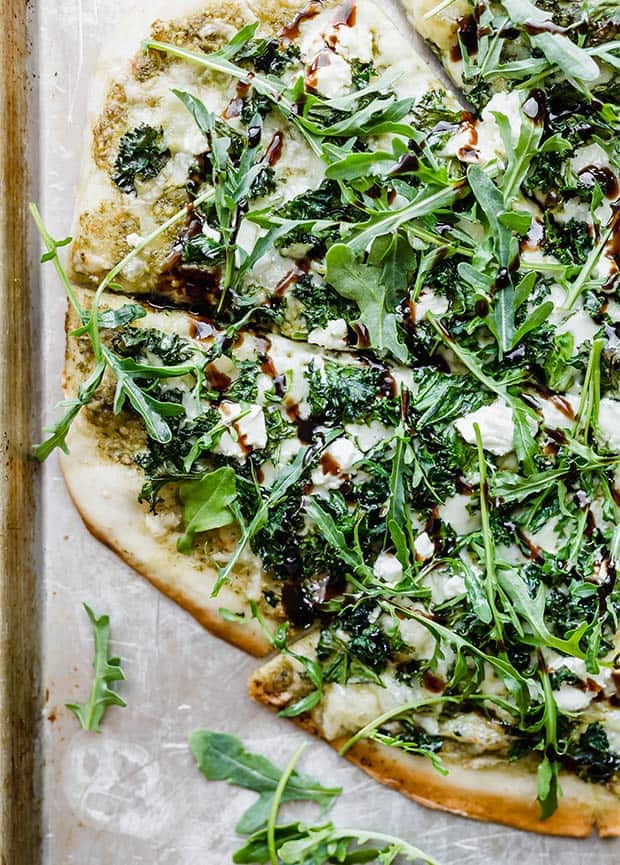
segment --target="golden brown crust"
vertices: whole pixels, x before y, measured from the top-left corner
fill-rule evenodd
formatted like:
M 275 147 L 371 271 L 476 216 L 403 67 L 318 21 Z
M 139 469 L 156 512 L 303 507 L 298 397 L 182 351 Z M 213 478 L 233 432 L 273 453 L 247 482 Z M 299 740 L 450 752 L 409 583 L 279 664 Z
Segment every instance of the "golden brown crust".
M 588 837 L 595 828 L 602 837 L 620 836 L 620 800 L 605 788 L 583 782 L 574 776 L 562 775 L 560 779 L 564 794 L 554 815 L 545 821 L 539 819 L 535 774 L 520 763 L 490 764 L 466 758 L 462 760 L 443 759 L 449 774 L 445 777 L 435 771 L 429 760 L 364 739 L 347 751 L 347 758 L 378 781 L 427 807 L 447 811 L 479 820 L 491 821 L 541 834 Z M 294 664 L 288 658 L 275 658 L 268 662 L 252 676 L 248 685 L 253 698 L 275 710 L 287 705 L 295 691 L 294 677 L 301 678 Z M 322 738 L 338 751 L 346 743 L 346 736 L 329 741 L 324 735 L 319 722 L 308 715 L 293 720 L 297 725 Z
M 71 471 L 68 459 L 62 458 L 61 463 L 62 470 L 72 500 L 89 532 L 99 541 L 119 555 L 121 559 L 163 593 L 186 610 L 204 627 L 216 636 L 234 645 L 255 657 L 264 657 L 272 648 L 261 633 L 250 629 L 247 625 L 225 621 L 219 614 L 216 608 L 199 604 L 188 592 L 161 576 L 156 574 L 137 556 L 108 534 L 96 523 L 90 520 L 79 491 L 75 491 L 71 481 Z

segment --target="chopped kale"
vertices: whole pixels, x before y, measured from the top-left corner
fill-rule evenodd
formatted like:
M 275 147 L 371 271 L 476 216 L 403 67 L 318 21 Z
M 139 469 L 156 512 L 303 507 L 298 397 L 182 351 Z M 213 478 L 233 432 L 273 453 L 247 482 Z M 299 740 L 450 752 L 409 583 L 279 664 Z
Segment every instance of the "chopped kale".
M 350 64 L 352 81 L 355 88 L 360 90 L 368 86 L 371 78 L 376 74 L 376 70 L 372 62 L 363 62 L 357 59 L 353 59 Z
M 390 413 L 393 421 L 397 420 L 399 409 L 399 400 L 381 394 L 384 371 L 376 367 L 343 367 L 327 362 L 322 370 L 311 364 L 305 373 L 309 383 L 309 400 L 312 416 L 333 423 L 349 422 L 375 418 L 388 420 Z
M 577 774 L 585 780 L 595 783 L 607 784 L 620 769 L 620 754 L 609 751 L 608 736 L 599 722 L 589 724 L 579 738 L 577 747 L 569 752 L 570 760 L 576 768 Z
M 206 413 L 193 420 L 173 418 L 168 419 L 173 432 L 170 442 L 166 443 L 159 442 L 152 438 L 147 438 L 146 449 L 136 455 L 135 462 L 144 471 L 146 479 L 140 494 L 140 501 L 147 501 L 153 510 L 156 509 L 159 491 L 164 484 L 176 478 L 185 476 L 183 461 L 197 438 L 203 434 L 209 432 L 221 419 L 219 413 L 214 409 L 209 409 Z
M 579 681 L 578 677 L 567 667 L 563 665 L 556 670 L 550 673 L 550 677 L 551 685 L 553 690 L 559 690 L 564 685 L 577 685 Z
M 238 375 L 226 392 L 226 398 L 235 402 L 255 402 L 258 390 L 257 379 L 257 366 L 253 360 L 236 362 Z
M 565 223 L 555 222 L 549 213 L 545 213 L 545 225 L 542 246 L 545 252 L 554 256 L 562 263 L 566 265 L 576 265 L 584 263 L 592 247 L 592 241 L 588 229 L 587 223 L 572 218 Z
M 163 130 L 143 124 L 124 134 L 121 138 L 112 176 L 113 181 L 124 193 L 136 193 L 135 183 L 137 177 L 142 180 L 152 179 L 158 175 L 170 157 L 170 150 L 162 146 Z
M 395 677 L 397 681 L 410 687 L 420 680 L 424 671 L 428 665 L 427 661 L 419 659 L 411 659 L 401 662 L 396 666 Z
M 403 729 L 397 737 L 402 741 L 417 745 L 421 749 L 435 753 L 440 751 L 443 746 L 443 740 L 441 736 L 430 734 L 421 727 L 408 719 L 404 719 L 400 722 Z
M 113 339 L 113 345 L 116 351 L 123 356 L 137 358 L 143 356 L 148 353 L 156 355 L 163 365 L 170 366 L 182 363 L 190 358 L 195 350 L 191 344 L 175 333 L 167 333 L 149 328 L 135 328 L 126 326 L 115 332 Z
M 301 194 L 293 198 L 284 205 L 280 215 L 289 219 L 341 219 L 345 220 L 351 217 L 355 212 L 350 205 L 342 202 L 340 188 L 337 182 L 330 180 L 323 180 L 317 188 Z
M 267 195 L 273 192 L 276 188 L 275 171 L 271 166 L 264 166 L 254 180 L 250 188 L 250 196 L 252 199 Z
M 247 61 L 251 63 L 257 71 L 279 75 L 288 67 L 300 60 L 300 48 L 293 43 L 283 46 L 277 39 L 257 39 L 248 41 L 235 56 L 235 62 Z
M 323 629 L 317 647 L 317 656 L 323 663 L 325 681 L 337 681 L 343 684 L 350 679 L 358 681 L 378 681 L 377 676 L 386 667 L 391 651 L 390 641 L 379 625 L 369 619 L 376 608 L 372 601 L 363 601 L 362 603 L 344 608 L 329 627 Z M 348 639 L 342 638 L 342 632 L 348 632 Z
M 355 303 L 344 298 L 323 280 L 319 281 L 309 274 L 305 274 L 298 278 L 293 288 L 293 295 L 305 305 L 303 313 L 308 331 L 317 327 L 324 328 L 328 322 L 340 318 L 344 318 L 346 322 L 356 320 L 359 310 Z

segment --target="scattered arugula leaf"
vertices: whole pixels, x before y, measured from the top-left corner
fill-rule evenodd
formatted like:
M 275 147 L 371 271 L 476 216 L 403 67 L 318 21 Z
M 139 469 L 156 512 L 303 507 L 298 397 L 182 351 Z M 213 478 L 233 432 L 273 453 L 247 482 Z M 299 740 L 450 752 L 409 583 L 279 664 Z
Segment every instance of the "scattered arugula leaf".
M 117 657 L 108 658 L 109 636 L 110 632 L 108 615 L 96 616 L 90 606 L 84 603 L 84 608 L 93 627 L 94 641 L 94 656 L 93 663 L 94 675 L 90 695 L 85 703 L 67 703 L 66 707 L 73 711 L 84 730 L 95 732 L 100 732 L 100 726 L 106 710 L 110 706 L 126 707 L 126 702 L 118 693 L 110 688 L 110 683 L 126 679 L 121 666 L 121 659 Z

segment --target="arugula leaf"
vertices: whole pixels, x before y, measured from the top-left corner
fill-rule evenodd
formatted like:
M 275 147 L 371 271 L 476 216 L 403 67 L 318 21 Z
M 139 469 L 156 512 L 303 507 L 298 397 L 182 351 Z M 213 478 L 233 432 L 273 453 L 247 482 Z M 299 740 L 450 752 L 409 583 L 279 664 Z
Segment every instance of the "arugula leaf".
M 193 550 L 195 534 L 231 524 L 236 519 L 230 506 L 236 499 L 237 493 L 235 472 L 231 467 L 223 466 L 198 479 L 180 483 L 179 494 L 183 507 L 184 534 L 177 540 L 177 551 L 189 555 Z
M 585 82 L 591 82 L 596 80 L 600 73 L 598 66 L 585 50 L 561 33 L 551 33 L 543 32 L 529 35 L 530 43 L 533 48 L 539 48 L 550 63 L 564 71 L 572 77 Z M 549 12 L 540 8 L 527 0 L 502 0 L 502 4 L 513 22 L 518 25 L 523 25 L 530 22 L 543 25 L 552 20 Z
M 50 433 L 49 437 L 34 447 L 34 457 L 42 463 L 58 446 L 66 453 L 68 453 L 66 439 L 73 421 L 83 407 L 91 402 L 103 379 L 106 367 L 104 362 L 100 361 L 86 380 L 79 385 L 76 399 L 60 401 L 59 406 L 67 407 L 67 411 L 53 426 L 45 427 L 44 431 Z
M 306 505 L 306 513 L 315 523 L 322 537 L 335 551 L 341 560 L 348 565 L 353 573 L 364 579 L 374 581 L 374 575 L 372 570 L 364 561 L 358 549 L 351 549 L 344 536 L 331 515 L 320 506 L 316 500 L 310 499 Z
M 84 602 L 84 607 L 93 627 L 95 652 L 93 662 L 94 676 L 90 694 L 88 700 L 83 703 L 67 703 L 66 707 L 74 712 L 84 730 L 100 732 L 100 725 L 108 705 L 126 707 L 126 701 L 116 692 L 109 687 L 110 683 L 126 679 L 121 666 L 121 659 L 117 657 L 108 658 L 109 634 L 109 615 L 103 615 L 97 618 L 92 609 Z
M 537 797 L 541 811 L 540 818 L 544 820 L 551 816 L 558 808 L 558 797 L 561 793 L 558 780 L 559 766 L 556 758 L 558 749 L 557 712 L 557 705 L 551 685 L 549 674 L 541 671 L 541 676 L 545 698 L 542 722 L 545 730 L 545 741 L 546 745 L 544 756 L 537 769 Z
M 229 734 L 215 732 L 207 729 L 199 729 L 189 735 L 190 749 L 202 774 L 209 780 L 219 780 L 254 791 L 260 794 L 257 800 L 241 817 L 236 827 L 238 833 L 248 835 L 257 832 L 266 826 L 277 788 L 282 775 L 281 770 L 265 757 L 248 752 L 240 740 Z M 341 788 L 323 786 L 312 777 L 293 771 L 281 794 L 281 802 L 300 800 L 312 801 L 326 810 L 341 792 Z
M 484 170 L 476 165 L 470 165 L 467 172 L 467 179 L 470 187 L 476 199 L 488 221 L 494 237 L 500 267 L 508 269 L 518 250 L 518 245 L 511 229 L 507 227 L 501 219 L 505 212 L 505 201 L 502 193 Z
M 233 857 L 234 863 L 270 863 L 274 865 L 328 865 L 333 862 L 374 862 L 390 865 L 400 856 L 409 861 L 420 861 L 430 865 L 439 865 L 434 859 L 405 840 L 384 833 L 350 828 L 339 829 L 331 822 L 316 826 L 299 823 L 277 824 L 279 808 L 285 802 L 299 800 L 313 801 L 325 810 L 341 792 L 341 788 L 325 788 L 311 777 L 297 773 L 295 766 L 305 746 L 299 748 L 283 771 L 265 757 L 248 752 L 240 741 L 233 736 L 204 729 L 190 734 L 189 744 L 200 770 L 208 780 L 221 780 L 259 793 L 259 798 L 242 816 L 236 828 L 237 833 L 250 836 Z
M 379 352 L 390 351 L 398 360 L 405 361 L 408 356 L 407 349 L 399 339 L 395 314 L 386 310 L 386 287 L 382 279 L 382 269 L 373 265 L 366 265 L 358 261 L 352 250 L 346 244 L 335 244 L 328 251 L 326 258 L 326 280 L 342 296 L 357 303 L 360 310 L 360 321 L 367 329 L 371 345 Z
M 523 633 L 523 640 L 534 645 L 542 645 L 584 660 L 586 656 L 580 647 L 580 642 L 588 627 L 588 622 L 583 622 L 568 640 L 556 637 L 549 631 L 545 619 L 545 593 L 544 586 L 540 583 L 534 596 L 531 596 L 524 580 L 518 572 L 511 568 L 501 568 L 498 573 L 499 584 L 503 588 L 519 616 L 531 627 L 532 634 Z
M 116 377 L 116 387 L 113 405 L 114 414 L 120 414 L 127 400 L 133 408 L 142 418 L 148 434 L 157 441 L 164 443 L 171 441 L 172 435 L 170 427 L 164 417 L 172 417 L 181 415 L 185 413 L 183 406 L 177 403 L 161 401 L 153 397 L 139 386 L 135 379 L 140 376 L 140 370 L 136 370 L 136 364 L 131 358 L 121 359 L 106 347 L 102 347 L 102 353 L 104 358 Z M 147 366 L 142 373 L 151 369 Z
M 409 566 L 411 551 L 414 547 L 413 530 L 407 502 L 405 484 L 405 465 L 408 458 L 412 458 L 405 436 L 405 432 L 402 427 L 397 430 L 396 446 L 392 464 L 392 471 L 390 477 L 390 496 L 386 524 L 395 547 L 398 558 L 404 569 Z

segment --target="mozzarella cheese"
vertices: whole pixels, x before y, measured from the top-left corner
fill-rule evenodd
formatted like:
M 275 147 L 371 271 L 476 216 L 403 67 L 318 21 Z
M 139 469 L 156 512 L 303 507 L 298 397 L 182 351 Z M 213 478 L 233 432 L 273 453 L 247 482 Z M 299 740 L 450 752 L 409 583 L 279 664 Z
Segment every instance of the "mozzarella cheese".
M 468 444 L 476 445 L 476 438 L 474 424 L 478 425 L 483 446 L 487 450 L 497 456 L 507 455 L 514 449 L 514 429 L 512 408 L 498 398 L 494 402 L 464 416 L 455 422 L 455 427 Z
M 403 568 L 396 556 L 390 553 L 381 552 L 375 561 L 373 568 L 374 575 L 385 582 L 393 584 L 398 582 L 402 579 L 403 573 Z
M 598 425 L 598 437 L 601 442 L 611 450 L 620 453 L 620 401 L 606 397 L 603 397 L 600 402 Z
M 340 318 L 329 321 L 325 328 L 315 328 L 310 331 L 307 338 L 309 343 L 318 345 L 330 349 L 342 350 L 347 348 L 347 344 L 348 328 L 347 323 L 344 319 Z

